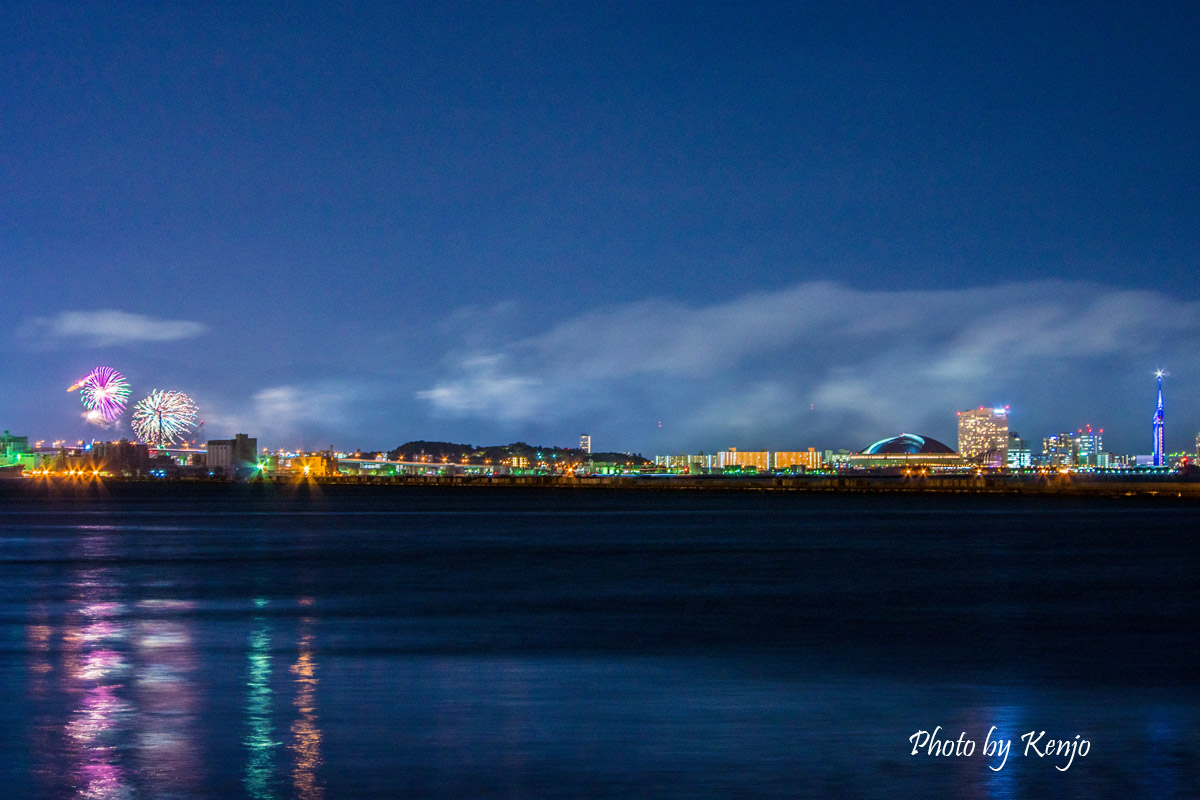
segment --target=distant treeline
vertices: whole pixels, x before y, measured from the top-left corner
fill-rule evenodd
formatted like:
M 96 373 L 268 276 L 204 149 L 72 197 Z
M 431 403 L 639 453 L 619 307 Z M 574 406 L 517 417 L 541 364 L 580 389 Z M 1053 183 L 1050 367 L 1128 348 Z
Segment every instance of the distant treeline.
M 444 458 L 451 462 L 461 462 L 464 457 L 475 463 L 485 460 L 497 464 L 514 456 L 525 457 L 531 466 L 540 461 L 567 463 L 592 461 L 606 463 L 630 463 L 636 465 L 653 463 L 639 455 L 609 452 L 596 452 L 589 454 L 577 448 L 535 446 L 520 442 L 504 445 L 477 447 L 472 445 L 448 442 L 410 441 L 386 453 L 389 460 L 414 461 L 424 458 L 433 461 L 440 461 Z

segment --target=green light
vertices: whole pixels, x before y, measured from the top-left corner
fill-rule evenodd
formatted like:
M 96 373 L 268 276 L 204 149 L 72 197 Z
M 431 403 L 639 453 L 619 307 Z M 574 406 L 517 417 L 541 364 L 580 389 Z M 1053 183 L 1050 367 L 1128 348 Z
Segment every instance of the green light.
M 248 752 L 244 781 L 249 795 L 257 800 L 274 797 L 270 784 L 274 773 L 274 750 L 280 744 L 273 741 L 272 707 L 270 635 L 265 623 L 250 636 L 249 669 L 246 707 L 250 730 L 244 742 Z

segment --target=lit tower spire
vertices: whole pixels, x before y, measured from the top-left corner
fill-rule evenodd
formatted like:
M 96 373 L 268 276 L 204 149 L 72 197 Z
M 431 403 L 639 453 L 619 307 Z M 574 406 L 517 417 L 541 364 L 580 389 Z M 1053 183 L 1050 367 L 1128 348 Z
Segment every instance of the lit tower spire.
M 1157 467 L 1165 466 L 1164 437 L 1164 411 L 1162 387 L 1163 371 L 1159 370 L 1156 374 L 1158 381 L 1158 395 L 1157 408 L 1153 420 L 1152 430 L 1153 434 L 1153 465 Z

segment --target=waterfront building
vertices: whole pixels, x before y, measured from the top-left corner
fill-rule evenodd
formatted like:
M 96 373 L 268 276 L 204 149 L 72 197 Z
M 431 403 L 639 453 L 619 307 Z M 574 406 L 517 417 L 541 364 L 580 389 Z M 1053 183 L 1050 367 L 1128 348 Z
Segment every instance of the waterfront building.
M 1162 385 L 1163 371 L 1157 371 L 1158 386 L 1157 408 L 1152 423 L 1152 431 L 1153 447 L 1152 454 L 1153 458 L 1152 465 L 1156 467 L 1166 466 L 1164 443 L 1164 427 L 1165 420 Z
M 1027 443 L 1015 431 L 1009 433 L 1009 444 L 1007 450 L 1007 467 L 1014 469 L 1020 469 L 1032 467 L 1032 455 L 1031 450 Z
M 0 438 L 0 467 L 8 468 L 4 472 L 11 472 L 20 473 L 22 467 L 27 470 L 31 470 L 35 468 L 37 457 L 30 448 L 27 436 L 16 436 L 5 430 Z
M 1008 431 L 1008 408 L 982 408 L 958 412 L 958 453 L 968 463 L 989 467 L 1002 467 L 1007 465 Z
M 91 459 L 96 469 L 112 475 L 134 476 L 149 473 L 152 465 L 152 457 L 145 443 L 131 442 L 124 438 L 115 442 L 93 442 L 90 449 Z
M 1074 436 L 1069 431 L 1043 438 L 1043 448 L 1042 463 L 1047 466 L 1056 467 L 1072 467 L 1077 465 L 1077 443 Z
M 5 453 L 22 454 L 30 452 L 27 436 L 19 436 L 11 434 L 9 430 L 4 430 L 3 434 L 0 438 L 0 453 Z
M 781 451 L 772 453 L 771 461 L 773 470 L 784 470 L 802 467 L 806 470 L 815 470 L 820 468 L 822 464 L 821 454 L 817 452 L 815 448 L 810 447 L 805 451 Z
M 257 461 L 257 439 L 249 437 L 245 434 L 240 433 L 230 440 L 209 440 L 207 444 L 207 456 L 206 463 L 210 472 L 220 471 L 227 476 L 246 475 L 254 471 Z
M 298 453 L 286 458 L 279 466 L 278 470 L 280 474 L 296 477 L 323 477 L 338 474 L 339 470 L 339 460 L 328 451 L 316 451 L 318 452 Z
M 771 466 L 769 451 L 739 451 L 735 448 L 731 448 L 718 454 L 718 465 L 720 469 L 736 469 L 747 470 L 752 468 L 758 471 L 765 472 L 770 470 Z
M 809 447 L 806 451 L 740 451 L 734 448 L 714 454 L 655 455 L 654 462 L 656 466 L 673 472 L 702 473 L 718 473 L 737 470 L 765 472 L 777 470 L 790 470 L 798 467 L 807 470 L 819 469 L 824 463 L 821 452 Z
M 28 443 L 28 437 L 13 435 L 6 429 L 0 437 L 0 466 L 14 466 L 18 464 L 23 464 L 30 468 L 32 467 L 33 455 Z
M 861 452 L 834 458 L 837 462 L 854 469 L 891 469 L 918 470 L 959 468 L 964 465 L 964 459 L 948 446 L 933 438 L 914 434 L 902 433 L 901 435 L 877 441 Z
M 591 435 L 584 433 L 586 434 L 581 434 L 579 448 L 580 450 L 589 455 L 592 453 L 592 448 Z
M 843 449 L 836 450 L 838 451 L 828 450 L 824 451 L 823 464 L 831 465 L 835 467 L 842 465 L 847 465 L 852 454 L 849 450 Z
M 1089 425 L 1084 428 L 1078 429 L 1074 439 L 1075 464 L 1079 466 L 1096 467 L 1105 466 L 1101 463 L 1103 454 L 1102 429 L 1096 431 Z

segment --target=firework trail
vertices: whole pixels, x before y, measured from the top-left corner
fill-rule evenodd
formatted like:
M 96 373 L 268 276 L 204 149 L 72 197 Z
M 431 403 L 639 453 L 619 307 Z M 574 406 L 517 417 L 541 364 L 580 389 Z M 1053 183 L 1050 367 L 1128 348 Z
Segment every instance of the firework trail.
M 158 446 L 171 444 L 178 440 L 182 441 L 191 430 L 197 413 L 196 404 L 184 393 L 173 391 L 161 391 L 156 389 L 135 405 L 132 417 L 132 428 L 139 440 L 147 444 Z
M 125 410 L 130 391 L 130 386 L 122 374 L 110 367 L 102 366 L 94 369 L 83 378 L 68 388 L 68 391 L 80 390 L 82 402 L 89 411 L 85 418 L 94 424 L 107 427 L 116 421 Z

